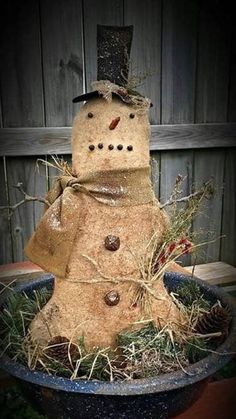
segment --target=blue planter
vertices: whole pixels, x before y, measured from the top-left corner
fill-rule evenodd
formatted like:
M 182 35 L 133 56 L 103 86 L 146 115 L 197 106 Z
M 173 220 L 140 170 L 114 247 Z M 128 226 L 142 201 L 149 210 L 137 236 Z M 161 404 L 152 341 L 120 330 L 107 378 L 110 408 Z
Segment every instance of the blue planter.
M 217 350 L 221 354 L 213 353 L 187 368 L 188 375 L 181 371 L 160 375 L 154 378 L 146 379 L 139 379 L 127 382 L 109 382 L 80 380 L 74 381 L 59 377 L 50 376 L 44 373 L 29 370 L 28 368 L 3 356 L 1 360 L 1 367 L 17 379 L 24 393 L 39 410 L 50 418 L 61 419 L 86 419 L 97 418 L 104 419 L 108 418 L 143 419 L 153 418 L 158 419 L 172 417 L 189 407 L 201 394 L 210 376 L 225 365 L 233 357 L 232 353 L 236 348 L 236 326 L 235 309 L 229 296 L 218 287 L 211 286 L 200 280 L 196 280 L 201 288 L 205 298 L 211 301 L 220 300 L 223 305 L 228 305 L 232 312 L 233 318 L 229 334 L 226 340 Z M 45 287 L 52 288 L 54 280 L 51 275 L 46 275 L 41 278 L 28 284 L 16 288 L 16 292 L 25 292 L 29 295 L 35 290 Z M 175 273 L 166 273 L 165 278 L 165 284 L 168 290 L 175 291 L 180 283 L 187 281 L 188 277 Z

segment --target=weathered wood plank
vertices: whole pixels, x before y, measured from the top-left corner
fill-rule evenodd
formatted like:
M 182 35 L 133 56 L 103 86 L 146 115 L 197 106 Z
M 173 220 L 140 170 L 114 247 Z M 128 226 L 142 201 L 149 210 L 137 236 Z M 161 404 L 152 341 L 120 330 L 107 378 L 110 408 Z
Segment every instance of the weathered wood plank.
M 161 154 L 157 152 L 152 152 L 151 155 L 150 164 L 151 162 L 151 176 L 152 184 L 154 189 L 155 195 L 159 200 L 160 196 L 160 179 L 161 159 Z
M 236 150 L 226 151 L 225 170 L 224 188 L 223 201 L 223 207 L 222 230 L 222 234 L 226 235 L 226 238 L 222 240 L 221 255 L 220 259 L 232 265 L 236 266 L 236 210 L 235 212 L 236 204 L 236 197 L 235 193 L 236 189 L 236 173 L 235 168 L 236 154 Z
M 223 2 L 211 0 L 205 2 L 201 2 L 200 21 L 198 44 L 198 57 L 196 95 L 196 122 L 222 122 L 227 120 L 228 89 L 229 81 L 230 32 L 229 17 L 229 11 Z
M 6 211 L 0 213 L 0 264 L 6 263 L 10 263 L 12 260 L 12 244 L 10 226 L 10 222 L 8 218 L 8 212 Z M 0 162 L 0 205 L 8 205 L 7 186 L 7 182 L 5 170 L 5 159 L 1 157 Z
M 230 73 L 229 92 L 228 115 L 228 121 L 236 121 L 236 40 L 235 19 L 235 15 L 236 14 L 232 13 L 231 18 L 231 22 L 230 26 L 231 28 L 231 43 L 230 64 Z
M 182 151 L 165 152 L 165 151 L 161 153 L 161 176 L 160 195 L 161 203 L 167 201 L 173 191 L 175 185 L 175 181 L 178 175 L 180 175 L 185 178 L 182 187 L 183 195 L 187 195 L 191 192 L 192 182 L 192 151 L 186 151 L 182 150 Z
M 184 123 L 189 123 L 194 122 L 195 80 L 196 58 L 198 2 L 195 0 L 191 1 L 185 0 L 176 1 L 172 0 L 167 0 L 163 2 L 163 31 L 162 54 L 162 116 L 161 120 L 163 124 Z
M 210 243 L 201 248 L 197 254 L 197 262 L 194 256 L 194 262 L 198 263 L 204 263 L 213 262 L 219 260 L 220 252 L 221 221 L 222 211 L 223 178 L 224 174 L 224 161 L 225 157 L 223 152 L 219 150 L 207 150 L 201 151 L 194 151 L 194 188 L 199 189 L 203 183 L 211 179 L 212 177 L 215 192 L 212 198 L 203 202 L 199 213 L 193 223 L 193 229 L 198 236 L 196 239 L 199 242 L 206 242 L 212 239 L 218 239 L 214 243 Z
M 181 151 L 163 152 L 161 154 L 161 159 L 160 190 L 160 202 L 163 203 L 167 201 L 170 197 L 174 189 L 176 179 L 178 175 L 183 176 L 184 180 L 182 186 L 183 196 L 189 195 L 191 191 L 192 183 L 192 169 L 193 151 Z M 185 265 L 190 263 L 190 256 L 186 255 L 179 260 Z M 165 207 L 166 211 L 171 214 L 171 207 Z
M 236 147 L 236 123 L 226 123 L 212 124 L 187 124 L 165 125 L 153 125 L 150 144 L 150 150 L 173 150 L 220 147 Z M 0 156 L 48 155 L 53 154 L 71 154 L 71 148 L 70 144 L 71 134 L 71 127 L 48 127 L 46 128 L 8 128 L 0 129 Z
M 45 93 L 46 126 L 70 126 L 77 109 L 72 103 L 72 99 L 82 91 L 83 87 L 83 68 L 82 45 L 82 21 L 81 0 L 53 0 L 49 1 L 45 0 L 41 0 L 41 20 L 42 42 L 43 70 Z
M 194 270 L 194 276 L 206 281 L 210 284 L 215 285 L 220 285 L 224 286 L 234 283 L 236 284 L 236 268 L 226 263 L 222 262 L 214 262 L 212 263 L 200 264 L 198 265 L 185 267 L 191 274 Z
M 164 125 L 152 125 L 152 132 L 150 148 L 152 150 L 165 150 L 186 149 L 220 147 L 232 147 L 236 146 L 236 124 L 232 123 L 232 124 L 188 124 Z
M 83 17 L 84 27 L 84 44 L 85 52 L 86 84 L 86 90 L 89 91 L 91 90 L 91 82 L 97 80 L 97 43 L 96 39 L 97 29 L 97 24 L 106 25 L 118 25 L 118 26 L 123 24 L 123 0 L 101 0 L 98 2 L 95 0 L 86 0 L 84 3 L 84 13 Z
M 23 195 L 13 186 L 22 181 L 24 190 L 31 195 L 36 196 L 43 196 L 46 191 L 46 177 L 40 176 L 37 172 L 36 162 L 34 158 L 27 158 L 27 160 L 16 157 L 7 159 L 7 173 L 9 188 L 9 196 L 11 205 L 21 200 Z M 43 212 L 43 204 L 36 202 L 37 203 L 29 202 L 29 203 L 22 205 L 18 210 L 14 212 L 11 218 L 11 226 L 13 242 L 13 261 L 19 261 L 24 260 L 24 254 L 23 250 L 26 242 L 34 230 L 37 222 L 37 216 Z M 38 208 L 37 213 L 35 210 L 36 205 Z
M 2 48 L 0 64 L 3 123 L 4 127 L 29 126 L 42 126 L 44 121 L 43 108 L 43 96 L 41 63 L 39 13 L 38 4 L 38 0 L 27 0 L 23 3 L 12 0 L 8 0 L 1 9 L 1 35 Z
M 136 0 L 125 0 L 124 5 L 124 25 L 134 25 L 134 31 L 131 52 L 131 61 L 129 78 L 141 75 L 140 76 L 140 86 L 137 86 L 137 90 L 145 96 L 151 98 L 153 105 L 154 105 L 150 112 L 150 119 L 152 124 L 156 124 L 160 122 L 160 90 L 161 68 L 161 0 L 149 0 L 136 2 Z M 142 81 L 142 75 L 144 78 Z

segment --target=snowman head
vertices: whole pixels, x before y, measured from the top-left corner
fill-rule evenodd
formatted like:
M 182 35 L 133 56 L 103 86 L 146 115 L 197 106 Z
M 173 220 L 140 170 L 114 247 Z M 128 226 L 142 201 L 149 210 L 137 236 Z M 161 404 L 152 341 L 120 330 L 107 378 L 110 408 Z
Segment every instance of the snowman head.
M 102 98 L 94 98 L 85 103 L 75 118 L 72 133 L 72 155 L 73 169 L 78 176 L 93 171 L 103 171 L 115 169 L 125 169 L 143 167 L 149 165 L 149 148 L 150 126 L 148 116 L 148 108 L 141 108 L 134 105 L 126 104 L 114 96 L 110 102 Z

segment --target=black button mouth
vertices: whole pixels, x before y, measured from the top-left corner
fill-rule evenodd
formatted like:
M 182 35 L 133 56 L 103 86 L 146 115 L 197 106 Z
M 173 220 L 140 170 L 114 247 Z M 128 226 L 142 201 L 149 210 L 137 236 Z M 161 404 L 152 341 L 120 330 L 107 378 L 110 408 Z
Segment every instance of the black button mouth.
M 119 151 L 123 150 L 124 148 L 123 144 L 118 144 L 116 147 Z M 97 147 L 100 151 L 101 150 L 104 148 L 104 144 L 102 143 L 98 143 Z M 90 151 L 94 151 L 95 150 L 95 146 L 94 144 L 90 144 L 88 147 Z M 114 150 L 115 146 L 112 144 L 110 144 L 107 146 L 109 151 Z M 129 152 L 134 150 L 132 145 L 128 145 L 126 148 Z

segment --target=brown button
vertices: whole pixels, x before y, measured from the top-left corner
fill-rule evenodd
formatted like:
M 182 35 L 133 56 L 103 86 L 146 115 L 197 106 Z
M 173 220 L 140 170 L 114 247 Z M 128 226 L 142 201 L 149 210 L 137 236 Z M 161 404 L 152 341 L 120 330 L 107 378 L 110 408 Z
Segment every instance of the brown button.
M 114 251 L 118 250 L 120 246 L 120 240 L 118 236 L 110 235 L 108 235 L 105 239 L 105 247 L 107 250 Z
M 110 306 L 114 306 L 118 304 L 120 300 L 120 297 L 118 292 L 114 290 L 112 290 L 107 293 L 106 294 L 104 297 L 105 303 Z

